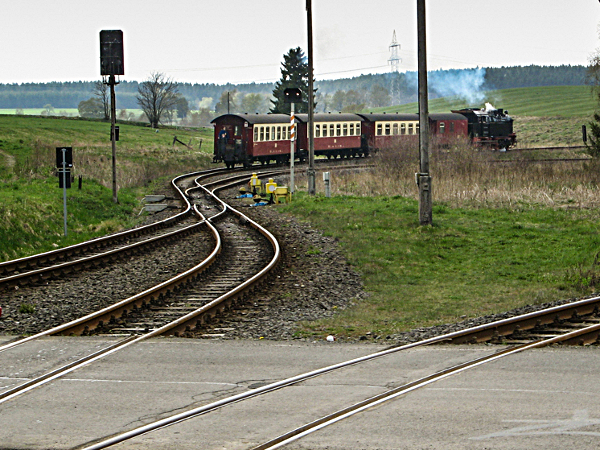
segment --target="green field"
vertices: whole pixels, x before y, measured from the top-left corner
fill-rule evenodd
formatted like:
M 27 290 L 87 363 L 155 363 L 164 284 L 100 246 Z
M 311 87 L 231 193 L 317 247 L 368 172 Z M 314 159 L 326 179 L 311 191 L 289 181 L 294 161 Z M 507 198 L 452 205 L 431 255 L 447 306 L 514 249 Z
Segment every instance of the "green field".
M 61 116 L 70 117 L 79 117 L 79 110 L 76 108 L 54 108 L 53 113 L 49 115 L 61 117 Z M 47 114 L 47 110 L 44 108 L 23 108 L 19 110 L 24 115 L 43 115 Z M 13 115 L 17 114 L 17 109 L 13 108 L 0 108 L 0 115 Z M 142 113 L 142 109 L 127 109 L 127 113 L 133 113 L 137 117 Z M 117 109 L 117 114 L 122 110 Z
M 467 107 L 483 107 L 485 102 L 491 102 L 495 107 L 508 110 L 510 115 L 519 116 L 554 117 L 584 117 L 591 116 L 598 105 L 596 100 L 592 94 L 589 86 L 553 86 L 549 87 L 543 87 L 508 89 L 487 92 L 479 104 L 468 104 L 464 100 L 456 98 L 441 98 L 429 100 L 429 111 L 433 113 L 447 112 L 453 109 L 459 109 Z M 377 108 L 368 110 L 375 112 L 387 112 L 414 113 L 418 112 L 418 103 L 411 103 L 395 107 Z
M 138 219 L 139 200 L 145 193 L 152 192 L 154 183 L 161 183 L 173 175 L 211 166 L 213 144 L 212 129 L 192 129 L 186 130 L 164 127 L 157 131 L 145 126 L 120 122 L 120 140 L 117 144 L 117 177 L 120 205 L 112 204 L 112 150 L 110 140 L 110 123 L 98 121 L 49 117 L 2 115 L 0 122 L 0 260 L 11 259 L 69 244 L 130 226 Z M 67 239 L 62 237 L 62 196 L 54 171 L 56 160 L 56 147 L 71 146 L 73 150 L 74 176 L 83 178 L 83 191 L 69 190 L 69 203 L 83 205 L 81 212 L 74 206 L 68 220 L 71 231 Z M 173 142 L 175 136 L 190 147 Z M 125 207 L 130 213 L 124 214 Z
M 418 222 L 418 204 L 416 200 L 397 196 L 369 198 L 350 196 L 338 196 L 329 198 L 300 196 L 284 210 L 309 222 L 340 242 L 352 266 L 362 275 L 369 297 L 331 319 L 305 324 L 300 334 L 323 336 L 330 334 L 341 336 L 359 336 L 369 332 L 375 335 L 384 336 L 419 327 L 460 321 L 464 318 L 503 312 L 520 306 L 574 297 L 595 291 L 600 270 L 596 259 L 600 249 L 600 236 L 597 231 L 597 211 L 557 209 L 524 204 L 514 207 L 479 208 L 465 207 L 451 208 L 437 201 L 433 211 L 433 226 L 420 226 Z

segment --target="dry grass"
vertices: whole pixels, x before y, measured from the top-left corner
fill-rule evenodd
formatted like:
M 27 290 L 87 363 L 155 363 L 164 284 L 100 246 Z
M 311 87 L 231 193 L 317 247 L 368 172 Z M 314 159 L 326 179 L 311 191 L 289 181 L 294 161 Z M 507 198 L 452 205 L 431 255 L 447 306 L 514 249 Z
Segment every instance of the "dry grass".
M 207 156 L 199 153 L 195 154 L 185 153 L 176 148 L 168 148 L 162 147 L 152 147 L 132 150 L 125 148 L 117 148 L 117 181 L 119 189 L 133 187 L 144 186 L 159 178 L 171 176 L 175 173 L 184 173 L 206 165 Z M 100 184 L 108 188 L 112 188 L 112 157 L 111 148 L 104 143 L 80 142 L 74 142 L 73 146 L 77 149 L 73 174 L 76 178 L 80 175 L 85 179 L 97 180 Z M 55 161 L 55 148 L 60 146 L 56 143 L 52 143 L 36 140 L 31 154 L 24 163 L 18 167 L 18 177 L 31 177 L 37 175 L 41 167 L 54 167 Z
M 596 208 L 600 203 L 600 162 L 595 160 L 580 162 L 499 162 L 502 158 L 513 155 L 501 155 L 495 152 L 477 150 L 464 141 L 457 141 L 448 148 L 433 148 L 430 158 L 430 167 L 433 178 L 433 200 L 455 207 L 499 207 L 520 208 L 530 205 L 585 209 Z M 381 151 L 369 161 L 375 165 L 369 170 L 360 172 L 350 171 L 332 173 L 331 190 L 332 195 L 381 196 L 400 196 L 417 199 L 418 193 L 414 174 L 419 171 L 418 147 L 414 144 Z M 317 192 L 323 192 L 324 188 L 321 177 L 317 177 Z M 299 177 L 297 184 L 306 184 L 305 177 Z M 514 155 L 520 159 L 524 155 Z

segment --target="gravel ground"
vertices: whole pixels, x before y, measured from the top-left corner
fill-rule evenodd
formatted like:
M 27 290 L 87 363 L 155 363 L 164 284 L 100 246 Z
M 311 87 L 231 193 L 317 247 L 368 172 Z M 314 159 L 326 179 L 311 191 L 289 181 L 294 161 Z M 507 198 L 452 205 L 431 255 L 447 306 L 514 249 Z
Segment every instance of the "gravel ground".
M 182 266 L 189 268 L 203 260 L 209 253 L 212 248 L 212 243 L 204 233 L 195 233 L 174 243 L 156 245 L 149 254 L 129 256 L 121 263 L 73 274 L 64 279 L 47 281 L 44 285 L 30 286 L 0 292 L 0 302 L 3 312 L 0 322 L 0 334 L 34 334 L 68 322 L 98 310 L 150 288 L 180 273 Z

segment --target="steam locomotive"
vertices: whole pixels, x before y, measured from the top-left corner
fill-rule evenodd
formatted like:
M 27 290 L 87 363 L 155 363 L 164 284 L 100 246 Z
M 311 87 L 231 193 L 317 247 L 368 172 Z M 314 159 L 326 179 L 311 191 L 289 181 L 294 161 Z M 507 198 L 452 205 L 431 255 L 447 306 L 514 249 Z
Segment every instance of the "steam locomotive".
M 372 114 L 320 113 L 313 116 L 314 155 L 335 158 L 364 157 L 379 149 L 392 146 L 402 140 L 418 140 L 419 128 L 419 114 Z M 289 162 L 291 150 L 290 137 L 290 116 L 282 114 L 226 114 L 216 118 L 211 122 L 214 127 L 214 162 L 224 162 L 227 168 L 233 168 L 237 163 L 249 168 L 256 161 L 265 164 L 270 162 L 281 163 Z M 495 109 L 488 104 L 484 109 L 469 108 L 445 113 L 429 115 L 430 133 L 441 143 L 458 136 L 469 137 L 474 144 L 495 149 L 507 149 L 517 141 L 513 129 L 513 120 L 503 109 Z M 308 157 L 308 114 L 296 114 L 295 118 L 296 136 L 294 157 L 302 161 Z

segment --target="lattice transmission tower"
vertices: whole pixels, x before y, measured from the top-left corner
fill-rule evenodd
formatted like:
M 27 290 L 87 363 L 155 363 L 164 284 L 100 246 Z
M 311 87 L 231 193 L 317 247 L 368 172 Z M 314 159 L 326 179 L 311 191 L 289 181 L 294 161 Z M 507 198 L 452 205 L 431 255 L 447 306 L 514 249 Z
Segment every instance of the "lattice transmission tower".
M 389 65 L 390 63 L 391 81 L 390 93 L 392 104 L 398 104 L 400 99 L 399 96 L 399 75 L 398 77 L 399 70 L 399 66 L 401 59 L 399 56 L 400 44 L 398 44 L 395 29 L 393 33 L 393 38 L 391 43 L 389 47 L 391 54 L 390 58 L 388 60 Z

